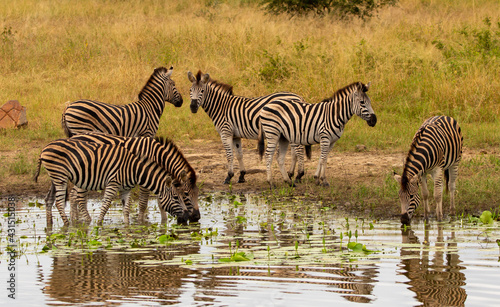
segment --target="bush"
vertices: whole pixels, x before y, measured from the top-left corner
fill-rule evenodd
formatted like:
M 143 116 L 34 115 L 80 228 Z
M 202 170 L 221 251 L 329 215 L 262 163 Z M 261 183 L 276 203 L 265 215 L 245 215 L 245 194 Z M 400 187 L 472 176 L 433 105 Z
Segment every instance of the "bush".
M 371 17 L 382 7 L 396 4 L 397 0 L 262 0 L 262 5 L 264 5 L 267 11 L 274 14 L 280 14 L 285 13 L 293 16 L 298 15 L 306 15 L 311 13 L 320 16 L 331 13 L 342 19 L 348 19 L 354 17 L 365 19 Z

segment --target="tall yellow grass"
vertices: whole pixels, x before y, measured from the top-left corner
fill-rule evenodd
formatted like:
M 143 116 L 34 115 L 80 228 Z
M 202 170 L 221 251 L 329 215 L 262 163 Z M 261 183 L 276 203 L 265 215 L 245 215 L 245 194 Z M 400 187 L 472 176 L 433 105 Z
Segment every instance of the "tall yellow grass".
M 372 82 L 370 93 L 372 104 L 379 117 L 378 127 L 370 129 L 359 119 L 352 120 L 337 147 L 348 150 L 360 142 L 379 149 L 400 150 L 407 147 L 415 130 L 425 118 L 439 113 L 454 116 L 462 125 L 468 147 L 499 146 L 500 58 L 500 43 L 500 8 L 497 0 L 401 0 L 397 6 L 382 10 L 377 17 L 365 22 L 356 20 L 341 22 L 333 18 L 293 18 L 269 15 L 259 8 L 256 1 L 245 0 L 100 1 L 96 0 L 78 1 L 19 0 L 0 6 L 0 85 L 0 103 L 15 98 L 28 107 L 29 129 L 5 132 L 0 135 L 0 151 L 27 144 L 35 140 L 48 141 L 63 135 L 60 125 L 60 116 L 66 102 L 83 98 L 118 104 L 132 103 L 155 67 L 174 65 L 173 77 L 186 103 L 180 109 L 167 104 L 158 133 L 180 142 L 203 138 L 218 139 L 210 119 L 202 112 L 191 114 L 189 110 L 189 83 L 186 72 L 206 71 L 215 79 L 233 85 L 235 94 L 245 96 L 260 96 L 276 91 L 294 91 L 313 103 L 330 96 L 336 89 L 355 81 Z M 489 30 L 491 49 L 487 49 L 475 36 Z

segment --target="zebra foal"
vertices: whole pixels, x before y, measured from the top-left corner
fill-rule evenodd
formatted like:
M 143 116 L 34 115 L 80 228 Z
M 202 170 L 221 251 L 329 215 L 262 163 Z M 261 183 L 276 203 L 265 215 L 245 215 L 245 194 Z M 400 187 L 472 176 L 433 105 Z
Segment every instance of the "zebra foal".
M 424 217 L 427 222 L 430 210 L 429 203 L 429 193 L 427 185 L 427 173 L 432 176 L 434 183 L 434 200 L 436 204 L 436 215 L 439 222 L 443 217 L 442 201 L 443 181 L 444 176 L 445 185 L 450 193 L 450 212 L 454 211 L 455 207 L 455 201 L 454 197 L 455 187 L 455 182 L 458 176 L 458 166 L 461 159 L 463 139 L 461 129 L 456 120 L 451 117 L 445 116 L 434 116 L 424 121 L 414 136 L 408 153 L 405 161 L 402 176 L 394 174 L 394 178 L 400 184 L 399 197 L 401 205 L 401 223 L 405 225 L 409 225 L 414 212 L 419 205 L 420 199 L 418 192 L 419 185 L 421 184 L 424 209 Z
M 241 139 L 257 139 L 259 128 L 259 114 L 262 108 L 268 103 L 274 99 L 290 100 L 297 101 L 303 101 L 303 98 L 293 93 L 287 92 L 280 92 L 260 97 L 250 98 L 234 95 L 232 86 L 211 79 L 209 75 L 199 72 L 195 75 L 188 71 L 188 78 L 192 84 L 190 91 L 191 105 L 190 103 L 191 112 L 196 114 L 200 106 L 201 106 L 212 120 L 216 129 L 220 136 L 225 150 L 228 164 L 228 173 L 224 183 L 228 185 L 234 175 L 233 162 L 234 156 L 233 149 L 235 151 L 240 170 L 239 183 L 245 182 L 246 169 L 243 162 L 243 155 L 241 145 Z M 290 169 L 290 175 L 293 176 L 295 161 L 298 160 L 299 165 L 298 174 L 295 180 L 299 180 L 304 174 L 304 149 L 300 146 L 292 144 L 292 156 L 293 162 Z M 310 156 L 310 148 L 306 148 L 306 155 Z
M 137 185 L 145 188 L 158 195 L 160 200 L 160 206 L 166 207 L 170 200 L 168 199 L 171 182 L 171 178 L 168 174 L 160 165 L 149 159 L 140 159 L 121 146 L 117 146 L 87 142 L 82 142 L 69 139 L 61 139 L 49 143 L 41 152 L 35 176 L 36 183 L 42 163 L 52 180 L 51 188 L 46 199 L 46 210 L 47 226 L 52 228 L 52 207 L 54 200 L 65 226 L 69 226 L 69 220 L 64 211 L 68 181 L 72 182 L 76 187 L 86 190 L 105 190 L 104 200 L 97 224 L 101 225 L 105 215 L 111 204 L 113 198 L 119 190 L 122 201 L 128 211 L 128 200 L 131 188 Z M 188 211 L 181 208 L 176 214 L 179 222 L 185 222 L 188 217 Z
M 100 133 L 90 133 L 82 134 L 71 137 L 72 140 L 115 145 L 123 147 L 135 155 L 141 157 L 145 157 L 161 165 L 173 178 L 172 201 L 177 202 L 186 207 L 189 212 L 189 220 L 194 223 L 200 219 L 200 213 L 198 203 L 199 188 L 196 184 L 196 173 L 177 146 L 170 140 L 164 138 L 158 137 L 154 139 L 147 137 L 123 137 Z M 139 206 L 139 222 L 143 221 L 148 202 L 149 190 L 144 193 L 140 193 Z M 77 197 L 86 203 L 85 191 L 77 191 Z M 162 223 L 166 220 L 165 212 L 162 211 Z M 86 218 L 89 219 L 88 212 L 83 212 Z M 124 212 L 128 217 L 128 212 Z M 172 214 L 172 212 L 166 211 Z
M 325 173 L 328 155 L 334 144 L 341 136 L 345 126 L 354 113 L 363 119 L 372 127 L 376 124 L 377 118 L 372 108 L 370 99 L 366 93 L 369 89 L 370 83 L 366 85 L 360 82 L 355 82 L 335 92 L 333 96 L 316 104 L 309 104 L 304 102 L 275 99 L 264 106 L 260 114 L 259 149 L 259 154 L 262 159 L 265 150 L 267 173 L 267 180 L 272 187 L 272 174 L 271 169 L 273 156 L 277 146 L 279 144 L 278 164 L 283 177 L 287 183 L 292 184 L 291 180 L 284 168 L 284 159 L 289 143 L 307 145 L 320 144 L 321 152 L 317 170 L 314 176 L 317 184 L 329 185 L 325 177 Z M 264 138 L 267 142 L 267 149 L 264 145 Z

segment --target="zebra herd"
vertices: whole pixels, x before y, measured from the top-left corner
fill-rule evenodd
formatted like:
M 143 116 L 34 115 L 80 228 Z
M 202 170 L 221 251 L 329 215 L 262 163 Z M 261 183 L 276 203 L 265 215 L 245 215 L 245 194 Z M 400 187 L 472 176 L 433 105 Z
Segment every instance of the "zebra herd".
M 143 222 L 150 191 L 157 195 L 163 223 L 167 212 L 177 218 L 178 223 L 195 222 L 200 219 L 196 173 L 179 149 L 171 140 L 155 137 L 166 101 L 180 108 L 184 102 L 171 77 L 173 68 L 160 67 L 155 70 L 141 91 L 136 102 L 121 106 L 88 100 L 81 100 L 70 103 L 63 112 L 62 125 L 67 138 L 51 142 L 42 150 L 35 177 L 36 181 L 43 163 L 52 181 L 46 200 L 47 226 L 52 227 L 52 207 L 54 200 L 65 226 L 70 224 L 64 210 L 69 182 L 73 184 L 71 211 L 71 220 L 78 220 L 80 213 L 88 224 L 91 219 L 86 206 L 88 190 L 104 190 L 104 199 L 97 223 L 101 225 L 113 198 L 119 191 L 123 206 L 124 223 L 129 224 L 129 193 L 134 186 L 140 185 L 139 208 L 139 222 Z M 228 185 L 234 175 L 233 160 L 235 154 L 239 165 L 239 183 L 245 182 L 246 169 L 243 162 L 241 139 L 257 139 L 260 158 L 265 152 L 268 183 L 273 186 L 271 169 L 273 157 L 278 144 L 278 165 L 284 181 L 292 185 L 299 182 L 304 174 L 304 156 L 310 157 L 312 144 L 320 144 L 320 157 L 314 177 L 317 184 L 329 186 L 325 173 L 328 155 L 336 141 L 340 138 L 347 123 L 353 115 L 359 115 L 371 128 L 377 124 L 377 118 L 367 94 L 371 84 L 356 82 L 339 89 L 329 98 L 315 104 L 308 103 L 299 95 L 289 92 L 280 92 L 254 98 L 233 95 L 232 86 L 211 79 L 209 74 L 199 72 L 195 75 L 189 71 L 191 112 L 196 114 L 200 106 L 208 114 L 219 134 L 226 153 L 228 171 L 224 183 Z M 409 225 L 413 213 L 419 204 L 418 188 L 421 184 L 426 220 L 429 210 L 426 175 L 431 174 L 434 180 L 434 196 L 437 207 L 437 219 L 442 220 L 442 203 L 443 177 L 450 192 L 451 210 L 454 210 L 454 193 L 463 140 L 460 128 L 452 117 L 436 116 L 425 121 L 415 135 L 404 165 L 403 174 L 394 176 L 401 186 L 399 193 L 402 213 L 401 222 Z M 288 173 L 284 167 L 284 158 L 290 144 L 292 160 Z M 292 180 L 297 162 L 298 172 L 294 182 Z

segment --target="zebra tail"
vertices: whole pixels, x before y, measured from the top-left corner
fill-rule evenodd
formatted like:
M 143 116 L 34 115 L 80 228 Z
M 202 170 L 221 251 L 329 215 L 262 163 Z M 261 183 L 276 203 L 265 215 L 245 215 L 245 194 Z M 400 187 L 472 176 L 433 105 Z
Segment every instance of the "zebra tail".
M 448 188 L 449 180 L 449 171 L 448 169 L 444 171 L 444 175 L 445 191 L 447 193 L 449 192 Z
M 37 183 L 37 180 L 40 172 L 41 166 L 41 158 L 38 159 L 37 169 L 33 179 L 34 179 L 35 183 Z
M 311 145 L 305 145 L 305 151 L 307 159 L 310 160 L 311 158 Z
M 265 149 L 264 133 L 261 122 L 260 124 L 259 122 L 258 144 L 258 148 L 260 160 L 262 160 L 262 159 Z
M 66 112 L 68 107 L 69 107 L 70 103 L 68 101 L 62 115 L 61 122 L 62 127 L 65 134 L 68 138 L 73 136 L 74 135 L 70 130 L 65 119 Z

